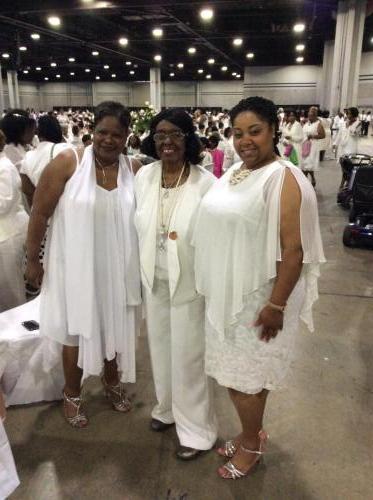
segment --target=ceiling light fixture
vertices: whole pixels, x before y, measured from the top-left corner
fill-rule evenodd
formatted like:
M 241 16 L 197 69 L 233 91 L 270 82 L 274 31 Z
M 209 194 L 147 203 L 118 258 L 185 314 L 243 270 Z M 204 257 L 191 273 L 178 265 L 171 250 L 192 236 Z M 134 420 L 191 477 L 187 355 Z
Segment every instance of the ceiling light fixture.
M 209 74 L 207 74 L 206 77 L 206 79 L 211 79 L 211 75 Z
M 163 29 L 159 28 L 154 28 L 152 31 L 153 36 L 157 38 L 159 38 L 163 36 Z
M 37 33 L 33 33 L 32 32 L 31 37 L 33 40 L 38 40 L 40 39 L 40 35 Z
M 25 74 L 28 74 L 30 72 L 27 70 L 23 70 L 24 75 Z
M 188 49 L 188 53 L 191 54 L 195 54 L 196 52 L 196 48 L 194 47 L 189 47 Z
M 111 75 L 112 78 L 116 78 L 116 74 L 114 73 L 112 74 Z
M 296 51 L 299 52 L 300 52 L 304 51 L 305 47 L 305 45 L 303 44 L 297 44 L 295 48 Z
M 293 26 L 293 31 L 297 33 L 300 33 L 304 31 L 305 29 L 305 24 L 303 23 L 298 23 Z
M 96 80 L 100 80 L 100 76 L 96 76 L 95 78 Z
M 70 75 L 73 76 L 76 74 L 74 72 L 70 72 Z
M 254 53 L 252 52 L 250 52 L 246 54 L 246 58 L 249 59 L 253 59 L 254 57 Z
M 128 66 L 132 65 L 132 62 L 131 61 L 127 61 L 124 63 Z
M 300 56 L 301 57 L 297 57 L 296 60 L 297 63 L 300 63 L 304 61 L 304 57 Z
M 61 25 L 61 21 L 59 17 L 55 16 L 49 16 L 47 20 L 50 25 L 54 27 L 57 27 Z
M 48 77 L 44 77 L 44 80 L 47 81 L 50 79 Z
M 200 16 L 202 20 L 206 21 L 210 21 L 213 17 L 214 15 L 214 11 L 210 8 L 203 8 L 200 12 Z
M 131 75 L 134 75 L 135 73 L 136 72 L 132 70 L 128 73 Z
M 104 67 L 103 65 L 104 69 L 108 69 L 111 67 L 108 65 L 104 65 Z
M 184 64 L 182 63 L 178 63 L 177 66 L 180 70 L 181 69 L 184 67 Z
M 23 51 L 27 51 L 27 47 L 25 46 L 21 46 L 20 45 L 19 50 L 25 52 Z
M 36 67 L 35 70 L 37 71 L 41 71 L 41 67 Z
M 170 73 L 169 75 L 170 77 L 174 77 L 175 75 L 175 73 Z
M 86 68 L 85 71 L 86 73 L 90 73 L 92 71 L 88 68 Z
M 124 37 L 121 37 L 119 40 L 119 44 L 123 46 L 127 46 L 128 44 L 128 39 Z
M 233 41 L 233 45 L 238 47 L 242 45 L 243 41 L 243 39 L 241 38 L 235 38 Z
M 202 69 L 198 69 L 198 73 L 201 74 L 205 71 Z
M 10 54 L 8 53 L 3 53 L 2 56 L 5 60 L 6 59 L 10 58 Z
M 50 64 L 51 67 L 55 67 L 58 65 L 54 62 L 53 62 L 51 63 Z
M 236 78 L 241 78 L 241 76 L 242 75 L 238 74 L 237 73 Z
M 223 71 L 227 71 L 228 69 L 228 67 L 226 66 L 222 66 L 221 69 Z
M 60 79 L 59 78 L 62 76 L 60 74 L 56 74 L 56 78 Z
M 92 51 L 92 55 L 94 56 L 98 56 L 99 54 L 99 52 L 97 51 Z
M 75 58 L 73 57 L 71 57 L 67 60 L 70 62 L 75 62 Z
M 209 58 L 207 62 L 209 63 L 207 64 L 214 64 L 215 63 L 215 59 L 213 58 Z
M 162 60 L 162 56 L 158 54 L 154 56 L 154 60 L 157 62 L 160 62 Z

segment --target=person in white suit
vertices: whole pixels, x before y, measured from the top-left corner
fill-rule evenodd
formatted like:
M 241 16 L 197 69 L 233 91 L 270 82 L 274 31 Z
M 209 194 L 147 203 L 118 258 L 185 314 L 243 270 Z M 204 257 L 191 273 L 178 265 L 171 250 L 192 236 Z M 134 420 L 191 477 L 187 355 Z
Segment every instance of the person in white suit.
M 176 454 L 179 459 L 190 460 L 200 455 L 202 451 L 211 449 L 217 438 L 217 426 L 211 398 L 210 381 L 205 374 L 204 359 L 204 321 L 205 307 L 204 300 L 196 291 L 194 271 L 194 248 L 191 241 L 194 223 L 201 200 L 215 180 L 212 174 L 199 165 L 201 147 L 190 117 L 184 110 L 170 109 L 159 113 L 152 121 L 149 135 L 142 145 L 142 152 L 159 160 L 141 168 L 135 178 L 136 211 L 135 222 L 139 240 L 141 273 L 145 299 L 145 307 L 148 336 L 157 403 L 152 412 L 151 429 L 155 431 L 164 431 L 175 423 L 180 446 Z

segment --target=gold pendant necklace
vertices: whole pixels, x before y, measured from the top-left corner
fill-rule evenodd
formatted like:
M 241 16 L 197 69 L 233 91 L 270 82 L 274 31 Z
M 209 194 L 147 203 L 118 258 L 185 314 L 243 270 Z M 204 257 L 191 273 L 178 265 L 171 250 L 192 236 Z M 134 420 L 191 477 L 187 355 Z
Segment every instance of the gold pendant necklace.
M 101 170 L 102 172 L 103 181 L 103 185 L 105 185 L 107 183 L 107 179 L 105 171 L 105 169 L 115 166 L 118 166 L 119 164 L 119 160 L 109 165 L 104 166 L 97 157 L 96 155 L 95 157 L 95 161 Z

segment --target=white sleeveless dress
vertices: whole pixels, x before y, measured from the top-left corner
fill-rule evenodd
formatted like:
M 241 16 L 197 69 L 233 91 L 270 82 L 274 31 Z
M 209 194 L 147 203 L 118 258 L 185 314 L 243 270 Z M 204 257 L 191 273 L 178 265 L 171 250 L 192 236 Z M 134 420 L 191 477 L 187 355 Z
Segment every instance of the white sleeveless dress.
M 301 171 L 289 162 L 276 161 L 253 172 L 242 182 L 233 186 L 228 183 L 233 171 L 241 165 L 237 164 L 212 186 L 202 201 L 194 235 L 194 242 L 196 249 L 196 280 L 197 290 L 206 297 L 206 342 L 205 365 L 206 373 L 217 380 L 219 384 L 249 394 L 259 393 L 262 389 L 274 390 L 280 387 L 287 373 L 292 357 L 293 344 L 300 317 L 313 329 L 311 307 L 317 296 L 318 263 L 324 260 L 318 221 L 316 198 L 312 187 Z M 269 299 L 277 272 L 275 263 L 281 260 L 281 251 L 279 227 L 281 190 L 285 168 L 289 168 L 297 181 L 302 193 L 301 220 L 301 232 L 303 252 L 303 268 L 301 276 L 289 298 L 284 317 L 284 328 L 268 344 L 260 339 L 261 327 L 253 327 L 261 309 Z
M 135 368 L 136 306 L 141 303 L 138 245 L 133 219 L 135 207 L 132 173 L 127 159 L 121 156 L 118 172 L 118 187 L 110 192 L 97 185 L 94 165 L 92 161 L 92 148 L 88 147 L 79 166 L 67 184 L 52 217 L 46 246 L 45 269 L 41 294 L 40 317 L 40 334 L 65 345 L 79 346 L 79 357 L 78 364 L 83 370 L 83 379 L 90 375 L 100 375 L 105 359 L 110 360 L 116 356 L 122 382 L 136 382 Z M 45 370 L 52 369 L 48 361 L 56 358 L 46 355 L 45 360 Z
M 310 154 L 305 158 L 301 157 L 301 169 L 307 171 L 319 171 L 319 166 L 320 160 L 319 160 L 321 141 L 320 139 L 311 139 L 311 147 Z M 308 135 L 317 135 L 318 131 L 319 120 L 312 123 L 308 121 L 303 125 L 304 140 L 307 140 Z

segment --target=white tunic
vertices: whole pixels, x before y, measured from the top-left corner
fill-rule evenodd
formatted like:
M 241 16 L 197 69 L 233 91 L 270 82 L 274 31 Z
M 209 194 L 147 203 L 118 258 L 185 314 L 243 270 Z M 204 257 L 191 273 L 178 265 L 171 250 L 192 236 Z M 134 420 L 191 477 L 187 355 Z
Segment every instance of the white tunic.
M 317 296 L 318 263 L 324 260 L 318 221 L 316 198 L 313 189 L 302 173 L 289 162 L 276 161 L 255 171 L 235 187 L 229 184 L 230 173 L 241 165 L 234 165 L 208 192 L 202 202 L 194 234 L 194 243 L 196 247 L 196 289 L 206 297 L 207 320 L 206 329 L 206 371 L 221 384 L 248 393 L 256 393 L 265 388 L 273 390 L 280 385 L 290 363 L 293 340 L 300 316 L 312 330 L 313 328 L 311 307 Z M 290 169 L 298 183 L 302 194 L 301 212 L 301 234 L 303 253 L 303 269 L 301 277 L 289 298 L 284 320 L 284 329 L 267 344 L 259 339 L 260 328 L 253 326 L 261 309 L 269 299 L 277 272 L 275 263 L 281 260 L 281 250 L 279 229 L 281 189 L 286 166 Z
M 133 224 L 134 206 L 133 176 L 124 158 L 120 158 L 117 189 L 109 192 L 97 186 L 94 166 L 92 160 L 92 145 L 85 149 L 82 161 L 67 184 L 52 217 L 47 242 L 45 260 L 45 273 L 41 292 L 40 333 L 64 345 L 79 345 L 79 357 L 78 364 L 83 370 L 83 377 L 100 374 L 104 359 L 112 360 L 116 354 L 122 382 L 135 382 L 135 306 L 140 303 L 140 285 L 138 247 L 135 229 Z M 46 358 L 46 369 L 51 368 Z
M 319 169 L 320 140 L 316 139 L 311 139 L 311 150 L 309 155 L 305 158 L 302 157 L 301 162 L 301 166 L 302 170 L 311 171 L 318 171 Z M 312 123 L 308 121 L 304 124 L 303 129 L 304 137 L 304 141 L 308 140 L 308 135 L 318 135 L 318 130 L 319 120 Z

